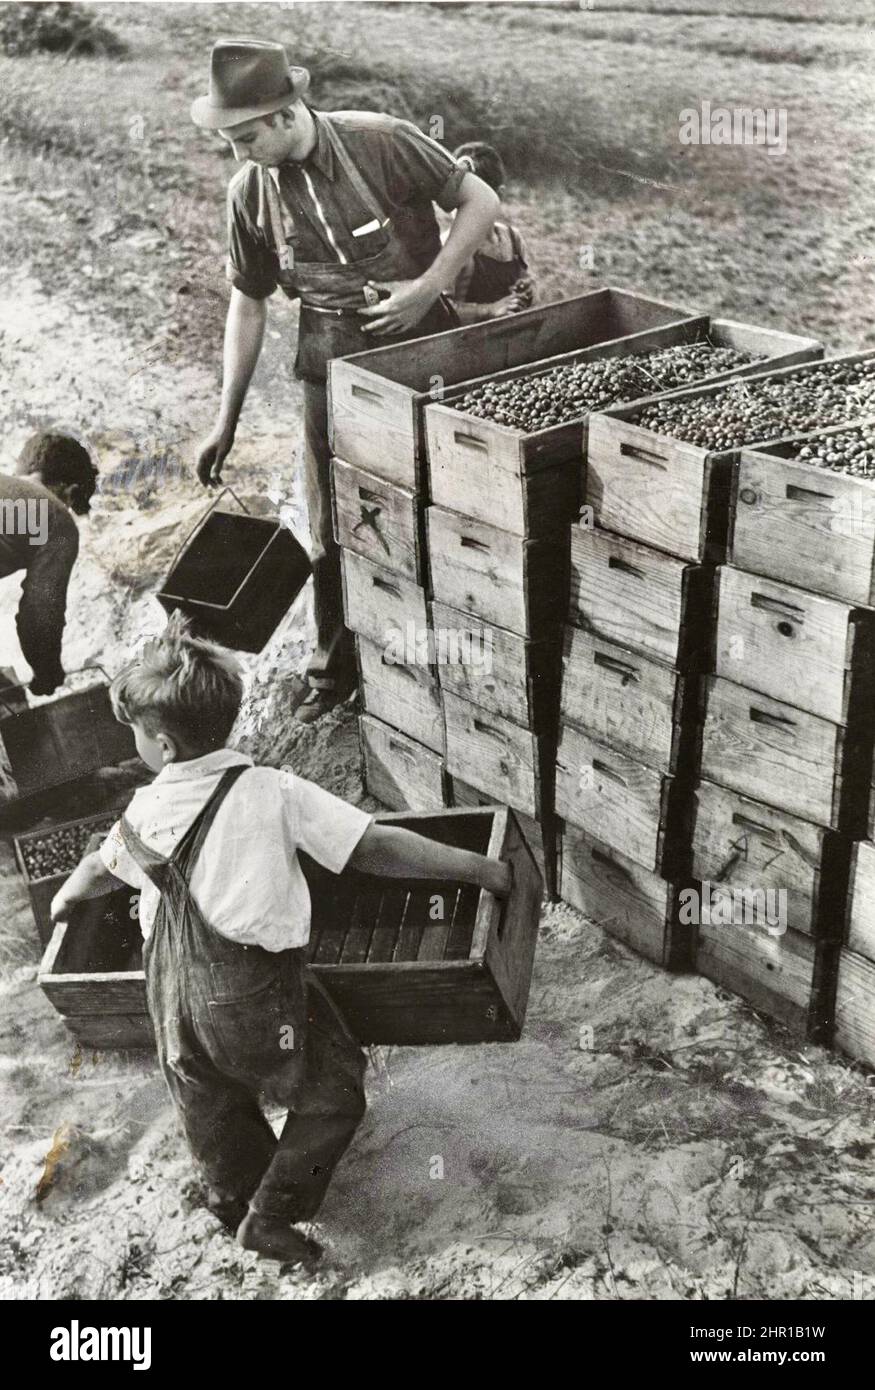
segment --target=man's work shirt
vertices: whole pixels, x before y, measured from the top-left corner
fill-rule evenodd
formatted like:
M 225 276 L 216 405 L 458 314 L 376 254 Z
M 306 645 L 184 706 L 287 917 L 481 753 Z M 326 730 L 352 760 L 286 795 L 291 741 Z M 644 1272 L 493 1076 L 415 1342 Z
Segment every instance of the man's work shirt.
M 0 578 L 24 570 L 22 593 L 16 621 L 22 653 L 37 678 L 61 678 L 61 649 L 68 582 L 79 548 L 78 530 L 67 508 L 43 485 L 28 477 L 0 475 Z
M 309 939 L 311 911 L 309 888 L 297 853 L 301 849 L 332 873 L 341 873 L 373 817 L 307 780 L 275 768 L 253 766 L 250 756 L 223 748 L 195 759 L 168 764 L 149 785 L 136 791 L 124 816 L 148 848 L 168 859 L 211 796 L 226 769 L 240 765 L 247 768 L 223 800 L 192 871 L 190 890 L 207 924 L 218 933 L 243 945 L 256 945 L 273 952 L 305 946 Z M 128 852 L 117 822 L 99 849 L 101 860 L 110 873 L 141 893 L 139 913 L 143 937 L 149 937 L 160 902 L 160 892 Z
M 457 205 L 460 184 L 466 172 L 442 147 L 409 122 L 379 113 L 345 111 L 326 113 L 311 111 L 316 127 L 316 146 L 304 162 L 287 161 L 278 168 L 278 188 L 285 211 L 294 261 L 345 265 L 371 257 L 381 233 L 372 213 L 337 160 L 326 134 L 325 125 L 330 121 L 356 167 L 423 274 L 442 249 L 432 202 L 449 211 Z M 226 274 L 232 284 L 250 298 L 262 299 L 272 294 L 280 280 L 278 260 L 269 232 L 259 226 L 261 170 L 250 161 L 231 180 L 228 191 L 228 225 L 229 255 Z M 297 297 L 293 276 L 281 286 L 289 298 Z

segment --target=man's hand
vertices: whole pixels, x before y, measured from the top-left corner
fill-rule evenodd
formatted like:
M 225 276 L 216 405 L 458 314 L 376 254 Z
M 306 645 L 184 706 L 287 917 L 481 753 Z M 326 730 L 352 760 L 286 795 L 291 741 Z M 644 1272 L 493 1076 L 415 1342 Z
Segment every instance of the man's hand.
M 62 669 L 58 668 L 55 672 L 44 672 L 34 676 L 30 684 L 29 689 L 32 694 L 38 696 L 44 696 L 52 694 L 58 686 L 64 685 L 65 675 Z
M 518 312 L 524 307 L 520 299 L 514 292 L 489 304 L 489 318 L 501 318 Z
M 234 442 L 234 434 L 222 426 L 216 426 L 211 433 L 202 443 L 197 456 L 196 467 L 199 480 L 206 488 L 222 483 L 221 471 L 225 460 L 230 452 Z
M 440 296 L 440 290 L 420 278 L 415 280 L 384 282 L 369 281 L 368 284 L 378 291 L 389 291 L 388 298 L 382 298 L 378 304 L 361 309 L 357 312 L 367 320 L 362 326 L 364 332 L 375 337 L 408 331 L 420 321 Z

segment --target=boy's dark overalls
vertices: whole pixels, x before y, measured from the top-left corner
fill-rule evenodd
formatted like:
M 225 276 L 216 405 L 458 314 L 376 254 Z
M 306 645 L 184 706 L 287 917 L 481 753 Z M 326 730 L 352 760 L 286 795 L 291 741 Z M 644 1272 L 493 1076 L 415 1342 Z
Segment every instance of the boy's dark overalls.
M 161 903 L 144 951 L 148 1005 L 155 1031 L 160 1065 L 193 1152 L 210 1183 L 209 1207 L 234 1230 L 249 1206 L 260 1215 L 295 1222 L 310 1219 L 318 1209 L 336 1165 L 347 1148 L 365 1110 L 363 1079 L 365 1058 L 327 994 L 306 966 L 302 948 L 270 953 L 257 945 L 243 946 L 217 933 L 205 921 L 189 891 L 192 870 L 220 805 L 244 767 L 226 770 L 210 799 L 168 860 L 148 848 L 123 816 L 121 832 L 129 853 L 161 892 Z M 277 1141 L 257 1102 L 259 1093 L 290 1111 Z

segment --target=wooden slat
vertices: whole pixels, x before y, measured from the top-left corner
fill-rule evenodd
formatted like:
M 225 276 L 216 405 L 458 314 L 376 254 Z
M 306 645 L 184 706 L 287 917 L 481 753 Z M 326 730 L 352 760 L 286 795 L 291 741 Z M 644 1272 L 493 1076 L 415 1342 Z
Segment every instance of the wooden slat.
M 847 940 L 848 951 L 875 962 L 875 845 L 870 841 L 862 841 L 854 846 L 852 877 L 850 887 L 850 907 Z
M 360 736 L 363 754 L 365 781 L 368 791 L 386 805 L 398 810 L 424 811 L 440 808 L 445 802 L 445 766 L 443 758 L 399 731 L 369 715 L 359 717 Z
M 834 1044 L 849 1056 L 871 1068 L 875 1066 L 875 963 L 849 950 L 841 950 L 836 994 Z
M 422 518 L 417 494 L 393 484 L 335 457 L 332 461 L 332 495 L 335 538 L 339 544 L 421 585 L 425 582 L 421 536 Z
M 695 967 L 697 972 L 737 994 L 757 1009 L 782 1022 L 804 1037 L 810 1034 L 815 980 L 815 943 L 804 934 L 788 931 L 782 936 L 772 936 L 764 928 L 741 925 L 703 925 L 699 926 Z
M 420 744 L 443 756 L 445 749 L 444 721 L 439 688 L 432 679 L 429 668 L 386 660 L 386 653 L 375 644 L 359 636 L 356 640 L 362 701 L 365 712 L 401 731 Z
M 498 802 L 512 806 L 535 818 L 541 814 L 544 785 L 543 747 L 529 731 L 489 711 L 484 711 L 445 690 L 444 709 L 447 737 L 446 769 L 451 775 L 467 779 L 491 795 Z
M 747 573 L 732 566 L 721 566 L 719 573 L 716 673 L 838 724 L 848 721 L 853 680 L 866 683 L 865 705 L 871 709 L 875 615 L 780 582 Z
M 555 731 L 558 705 L 559 651 L 558 640 L 534 641 L 439 602 L 431 604 L 431 622 L 438 652 L 444 651 L 437 669 L 441 687 L 476 705 L 529 728 L 537 734 Z
M 780 446 L 773 451 L 743 450 L 739 459 L 731 509 L 731 561 L 740 568 L 855 604 L 875 605 L 875 481 L 818 468 L 784 455 L 796 455 L 804 439 L 827 437 L 848 427 L 840 426 L 815 436 L 801 436 L 797 446 Z
M 478 615 L 486 621 L 528 637 L 544 640 L 562 622 L 567 608 L 567 527 L 549 539 L 526 540 L 475 520 L 431 505 L 427 510 L 427 527 L 429 564 L 434 598 L 448 606 Z
M 849 867 L 848 843 L 826 829 L 707 781 L 701 783 L 694 795 L 693 876 L 731 889 L 781 892 L 785 895 L 787 927 L 807 935 L 841 935 Z
M 780 803 L 789 813 L 820 825 L 853 833 L 866 816 L 860 806 L 860 787 L 847 775 L 851 770 L 858 779 L 862 769 L 849 769 L 845 751 L 845 732 L 842 727 L 719 677 L 706 678 L 701 768 L 702 776 L 766 804 Z
M 560 837 L 559 891 L 561 897 L 610 934 L 657 965 L 678 970 L 690 968 L 696 930 L 690 926 L 681 926 L 678 919 L 678 887 L 617 851 L 567 826 Z
M 571 526 L 570 622 L 593 634 L 649 654 L 680 670 L 709 670 L 713 572 L 708 566 L 691 566 L 678 559 L 595 528 Z
M 474 806 L 493 807 L 497 804 L 494 795 L 476 788 L 459 777 L 448 777 L 448 797 L 451 805 L 458 807 Z M 542 828 L 538 821 L 515 808 L 514 813 L 540 872 L 544 876 L 545 866 Z
M 565 628 L 561 706 L 562 721 L 576 724 L 596 738 L 659 770 L 667 772 L 688 771 L 694 757 L 697 712 L 696 701 L 696 677 L 681 675 L 676 669 L 643 654 L 574 627 Z
M 411 623 L 416 634 L 427 630 L 427 611 L 425 591 L 410 580 L 349 550 L 341 550 L 346 627 L 383 647 L 391 629 L 397 629 L 404 632 Z

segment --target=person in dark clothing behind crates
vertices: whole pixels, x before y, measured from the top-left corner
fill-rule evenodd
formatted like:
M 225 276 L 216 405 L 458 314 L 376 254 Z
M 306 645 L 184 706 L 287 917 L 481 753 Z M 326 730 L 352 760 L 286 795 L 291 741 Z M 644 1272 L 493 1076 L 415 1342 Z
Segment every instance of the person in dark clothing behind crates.
M 461 323 L 467 324 L 505 316 L 530 307 L 534 299 L 534 281 L 529 270 L 527 251 L 521 233 L 509 223 L 496 220 L 489 235 L 461 270 L 451 294 Z M 490 186 L 500 198 L 504 198 L 506 174 L 503 162 L 495 148 L 483 142 L 471 142 L 458 147 L 453 157 Z
M 199 127 L 219 133 L 243 165 L 228 185 L 228 277 L 232 287 L 226 327 L 223 390 L 216 424 L 198 452 L 197 473 L 205 485 L 220 481 L 263 339 L 268 299 L 277 289 L 301 303 L 295 370 L 304 387 L 304 477 L 312 546 L 316 646 L 306 671 L 310 691 L 294 717 L 311 723 L 353 690 L 356 676 L 353 641 L 343 622 L 340 554 L 332 528 L 326 375 L 329 359 L 447 330 L 459 324 L 446 294 L 464 263 L 488 233 L 500 205 L 492 190 L 410 122 L 383 113 L 315 110 L 303 99 L 310 83 L 307 69 L 289 66 L 283 46 L 249 39 L 217 42 L 211 58 L 210 93 L 194 102 L 191 117 Z M 442 247 L 433 204 L 457 211 L 449 239 Z
M 36 695 L 50 695 L 64 680 L 61 656 L 68 582 L 79 551 L 79 533 L 70 513 L 88 514 L 98 474 L 87 450 L 75 438 L 59 433 L 43 432 L 28 439 L 16 464 L 16 476 L 0 475 L 0 578 L 25 571 L 16 622 L 22 653 L 34 673 L 29 689 Z
M 253 765 L 251 758 L 225 746 L 243 697 L 239 665 L 229 652 L 189 634 L 175 615 L 161 636 L 145 644 L 142 655 L 118 675 L 111 689 L 117 716 L 133 726 L 139 755 L 158 776 L 138 792 L 99 850 L 83 860 L 51 903 L 53 920 L 65 920 L 74 904 L 126 884 L 139 889 L 148 1003 L 162 1070 L 189 1144 L 210 1186 L 209 1206 L 245 1247 L 279 1260 L 313 1262 L 322 1249 L 294 1224 L 312 1219 L 365 1110 L 363 1085 L 364 1055 L 326 993 L 305 964 L 312 904 L 297 853 L 302 850 L 334 874 L 349 866 L 369 873 L 474 883 L 502 897 L 510 890 L 511 871 L 505 863 L 439 844 L 407 830 L 374 823 L 369 815 L 289 771 Z M 259 1092 L 290 1111 L 277 1141 L 258 1104 Z

